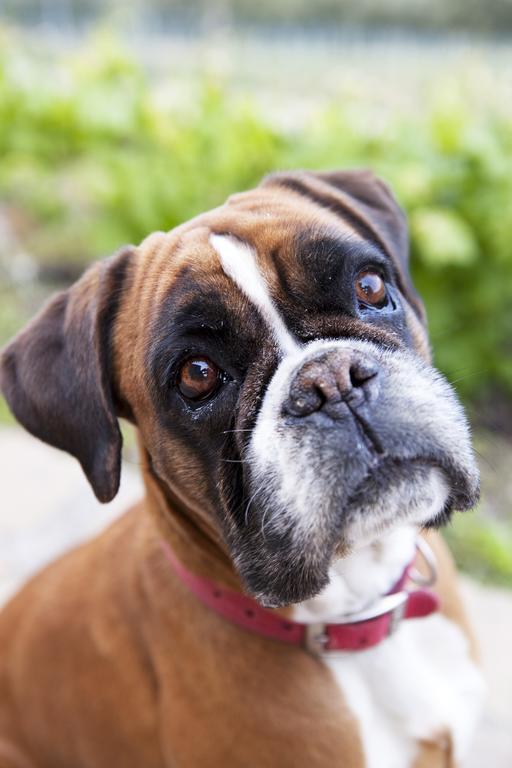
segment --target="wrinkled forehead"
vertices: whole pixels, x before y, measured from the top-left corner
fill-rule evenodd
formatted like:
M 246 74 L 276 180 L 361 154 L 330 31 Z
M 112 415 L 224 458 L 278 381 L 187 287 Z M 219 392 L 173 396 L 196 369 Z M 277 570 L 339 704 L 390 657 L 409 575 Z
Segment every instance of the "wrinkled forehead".
M 225 206 L 203 215 L 174 231 L 149 268 L 159 274 L 153 298 L 175 321 L 196 319 L 207 323 L 209 314 L 216 323 L 223 310 L 244 314 L 253 306 L 268 320 L 270 304 L 292 320 L 297 309 L 319 312 L 337 311 L 338 288 L 354 265 L 380 264 L 394 273 L 395 267 L 380 245 L 370 240 L 347 218 L 343 218 L 339 212 L 316 210 L 306 202 L 272 190 L 259 189 L 232 197 Z

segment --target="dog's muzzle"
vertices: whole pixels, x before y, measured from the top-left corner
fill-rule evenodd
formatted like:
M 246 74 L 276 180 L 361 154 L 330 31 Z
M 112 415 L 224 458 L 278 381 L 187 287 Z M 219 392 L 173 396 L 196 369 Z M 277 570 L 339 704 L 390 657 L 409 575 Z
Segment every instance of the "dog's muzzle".
M 243 526 L 236 531 L 236 564 L 248 588 L 265 605 L 273 607 L 300 601 L 319 592 L 328 581 L 331 559 L 377 538 L 397 525 L 432 526 L 446 519 L 452 509 L 467 509 L 478 498 L 478 474 L 471 449 L 468 426 L 453 389 L 437 371 L 406 349 L 390 348 L 360 339 L 344 338 L 314 341 L 283 358 L 267 388 L 243 462 L 249 479 Z

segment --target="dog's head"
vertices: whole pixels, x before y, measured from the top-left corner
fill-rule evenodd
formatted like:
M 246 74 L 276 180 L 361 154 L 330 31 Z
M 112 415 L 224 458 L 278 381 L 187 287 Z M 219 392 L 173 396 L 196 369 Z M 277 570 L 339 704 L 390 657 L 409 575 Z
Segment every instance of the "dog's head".
M 4 351 L 1 370 L 2 389 L 18 420 L 37 436 L 77 457 L 101 501 L 113 498 L 119 483 L 121 437 L 116 417 L 123 416 L 136 423 L 158 480 L 218 528 L 249 591 L 268 607 L 310 598 L 326 585 L 331 560 L 401 524 L 436 526 L 447 520 L 452 510 L 470 508 L 478 497 L 478 480 L 466 420 L 452 388 L 430 364 L 423 310 L 407 272 L 408 241 L 404 217 L 386 186 L 369 172 L 276 174 L 266 179 L 256 190 L 231 197 L 227 204 L 167 234 L 158 233 L 90 270 L 68 291 L 58 295 Z

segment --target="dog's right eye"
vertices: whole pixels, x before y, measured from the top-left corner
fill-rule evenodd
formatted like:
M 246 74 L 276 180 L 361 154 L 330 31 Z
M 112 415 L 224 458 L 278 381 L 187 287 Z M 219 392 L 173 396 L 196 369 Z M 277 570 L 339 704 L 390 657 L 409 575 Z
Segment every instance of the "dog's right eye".
M 186 399 L 193 401 L 198 401 L 203 400 L 211 396 L 216 390 L 222 382 L 222 373 L 218 367 L 206 357 L 199 357 L 195 358 L 189 358 L 183 362 L 179 370 L 176 383 L 179 391 Z
M 361 305 L 377 309 L 383 308 L 387 302 L 387 296 L 386 285 L 384 279 L 380 273 L 373 269 L 363 269 L 357 276 L 355 282 L 355 289 L 357 298 Z

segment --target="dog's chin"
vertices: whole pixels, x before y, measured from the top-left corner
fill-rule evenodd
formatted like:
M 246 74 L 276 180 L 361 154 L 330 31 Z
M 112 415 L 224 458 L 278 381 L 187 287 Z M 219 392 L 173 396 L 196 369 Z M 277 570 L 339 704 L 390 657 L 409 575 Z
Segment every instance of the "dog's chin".
M 236 564 L 248 591 L 265 607 L 274 608 L 283 607 L 310 599 L 322 591 L 329 582 L 329 572 L 332 562 L 384 537 L 394 529 L 406 525 L 421 528 L 438 527 L 447 522 L 454 508 L 454 481 L 440 465 L 415 460 L 404 462 L 394 462 L 392 473 L 384 464 L 372 471 L 343 504 L 338 493 L 333 493 L 329 504 L 324 491 L 322 502 L 313 498 L 310 504 L 306 505 L 311 512 L 307 524 L 289 509 L 269 508 L 273 501 L 268 497 L 261 500 L 259 515 L 279 523 L 267 527 L 265 536 L 257 534 L 255 530 L 237 546 Z M 468 507 L 478 500 L 478 477 L 472 477 L 465 484 L 464 492 L 460 497 Z M 461 490 L 460 476 L 457 480 L 459 494 Z
M 249 592 L 261 606 L 271 609 L 282 608 L 305 601 L 314 597 L 322 591 L 329 583 L 329 567 L 334 558 L 334 547 L 333 554 L 325 558 L 324 562 L 313 565 L 304 558 L 303 562 L 297 563 L 292 567 L 283 567 L 279 573 L 273 573 L 270 582 L 272 587 L 262 590 L 259 586 L 260 580 L 252 586 L 250 576 L 244 579 Z
M 234 559 L 235 564 L 247 591 L 265 608 L 278 608 L 301 602 L 317 595 L 329 582 L 329 567 L 335 556 L 335 550 L 340 544 L 340 536 L 333 532 L 327 533 L 319 526 L 315 526 L 306 537 L 295 537 L 291 531 L 267 535 L 264 539 L 248 538 L 236 546 Z

